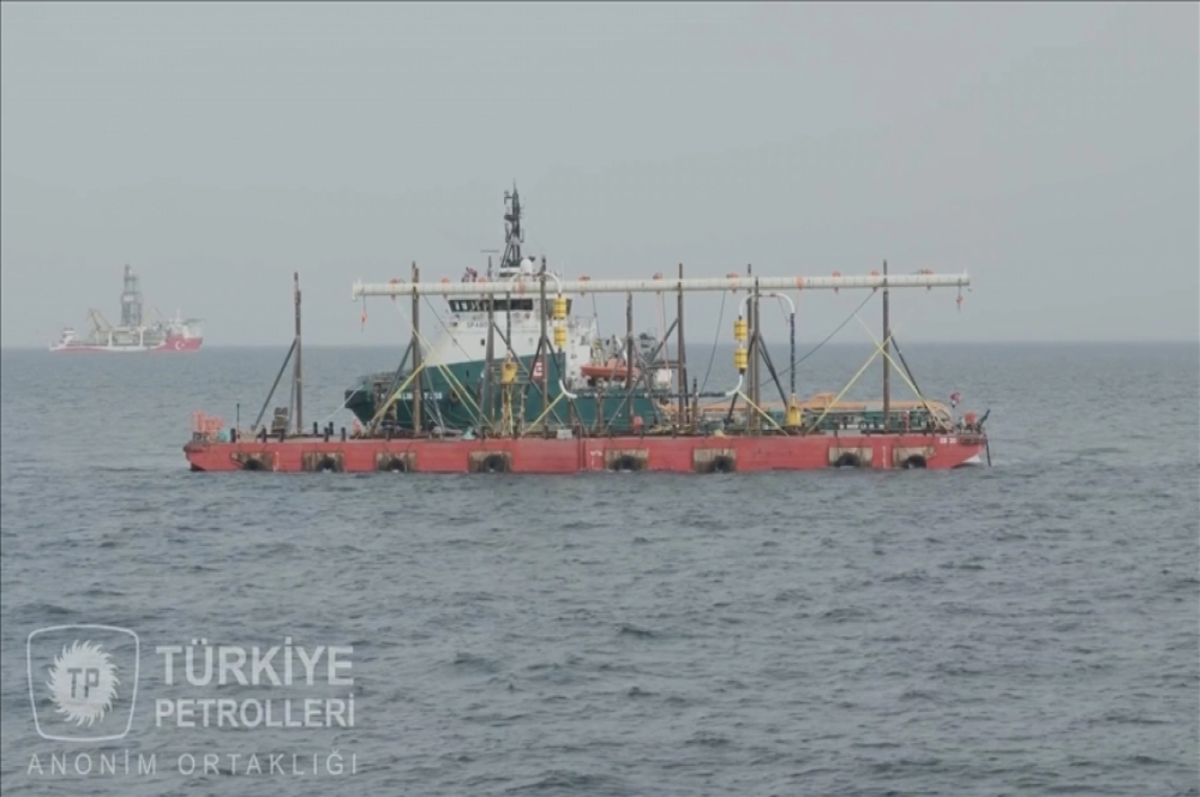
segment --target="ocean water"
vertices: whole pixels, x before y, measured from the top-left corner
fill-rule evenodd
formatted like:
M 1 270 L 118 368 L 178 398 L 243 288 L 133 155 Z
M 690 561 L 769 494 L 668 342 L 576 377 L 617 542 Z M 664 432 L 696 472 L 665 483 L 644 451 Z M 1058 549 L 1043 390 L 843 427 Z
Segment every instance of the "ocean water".
M 839 472 L 710 476 L 599 474 L 560 477 L 189 473 L 182 452 L 193 409 L 253 420 L 285 349 L 210 349 L 185 357 L 65 357 L 8 349 L 1 354 L 2 522 L 0 526 L 0 789 L 4 794 L 821 795 L 1199 795 L 1200 710 L 1200 349 L 1195 345 L 907 345 L 904 351 L 924 390 L 937 398 L 959 389 L 966 408 L 989 409 L 993 465 L 950 472 Z M 136 702 L 130 642 L 109 642 L 120 679 L 111 708 L 89 726 L 57 715 L 45 684 L 62 639 L 113 639 L 111 631 L 38 629 L 83 623 L 127 628 L 138 635 Z M 284 684 L 208 680 L 181 660 L 219 646 L 235 651 L 277 647 L 274 674 L 288 651 L 336 647 L 353 685 L 331 683 L 323 666 L 308 684 L 298 655 Z M 305 352 L 307 418 L 348 423 L 340 392 L 361 372 L 394 368 L 398 350 L 308 348 Z M 869 351 L 832 344 L 804 363 L 797 376 L 800 394 L 841 387 Z M 353 694 L 353 721 L 266 728 L 247 707 L 312 699 L 321 711 Z M 180 701 L 228 700 L 241 711 L 230 724 L 179 724 Z M 708 386 L 731 387 L 730 351 L 720 350 Z M 42 738 L 102 731 L 124 736 L 95 743 Z M 153 774 L 125 769 L 125 753 L 155 763 Z M 850 395 L 878 392 L 877 367 Z M 692 372 L 703 378 L 707 350 L 690 352 Z M 164 649 L 178 650 L 169 682 Z

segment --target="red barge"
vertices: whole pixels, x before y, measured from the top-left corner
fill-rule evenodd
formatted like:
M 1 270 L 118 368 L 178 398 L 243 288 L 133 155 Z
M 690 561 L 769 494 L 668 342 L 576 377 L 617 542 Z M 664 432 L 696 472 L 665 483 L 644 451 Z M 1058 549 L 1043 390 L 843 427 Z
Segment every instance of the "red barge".
M 970 412 L 955 420 L 942 404 L 924 399 L 892 402 L 885 392 L 883 418 L 830 427 L 809 422 L 837 410 L 859 419 L 873 417 L 866 403 L 839 404 L 840 396 L 821 394 L 803 403 L 790 399 L 781 417 L 774 415 L 739 389 L 723 395 L 741 397 L 748 406 L 729 430 L 699 431 L 704 419 L 727 412 L 714 404 L 700 405 L 693 393 L 665 413 L 670 422 L 647 430 L 641 416 L 632 416 L 632 428 L 601 433 L 579 425 L 536 424 L 507 432 L 495 423 L 477 434 L 361 426 L 336 430 L 332 424 L 301 431 L 291 429 L 292 416 L 300 424 L 300 383 L 299 290 L 296 286 L 297 334 L 288 358 L 294 354 L 295 406 L 278 408 L 271 428 L 256 421 L 247 432 L 225 428 L 223 421 L 200 412 L 193 413 L 193 436 L 183 449 L 193 471 L 339 472 L 344 473 L 390 472 L 451 474 L 476 473 L 560 474 L 605 471 L 712 473 L 818 470 L 832 468 L 901 469 L 950 469 L 991 459 L 982 420 Z M 883 287 L 886 276 L 826 278 L 847 287 Z M 498 380 L 515 388 L 537 384 L 517 379 L 509 359 Z M 432 285 L 390 283 L 386 291 L 427 287 L 437 291 L 457 287 L 454 282 Z M 741 376 L 749 371 L 748 348 L 739 348 L 736 356 Z M 924 407 L 925 428 L 912 428 L 907 418 Z M 402 395 L 403 386 L 393 394 L 420 405 L 420 389 Z M 891 361 L 885 350 L 890 334 L 875 352 Z M 539 375 L 544 386 L 550 368 L 542 368 Z M 735 337 L 741 337 L 742 319 L 737 320 Z M 634 376 L 621 366 L 619 377 Z M 559 386 L 565 396 L 580 399 Z M 286 359 L 275 386 L 287 367 Z
M 955 413 L 957 392 L 948 407 L 921 394 L 888 324 L 890 289 L 957 287 L 969 286 L 968 275 L 888 274 L 887 266 L 863 276 L 775 277 L 729 274 L 722 278 L 685 279 L 681 264 L 677 278 L 640 280 L 567 280 L 520 255 L 519 205 L 515 193 L 508 196 L 509 245 L 498 273 L 481 277 L 471 269 L 461 281 L 421 282 L 414 263 L 411 280 L 353 286 L 353 299 L 375 296 L 411 298 L 411 339 L 396 373 L 364 380 L 347 393 L 346 407 L 356 414 L 352 427 L 303 423 L 299 280 L 295 275 L 295 337 L 268 396 L 250 429 L 227 428 L 221 419 L 194 412 L 192 438 L 183 449 L 194 471 L 477 473 L 561 474 L 603 471 L 710 473 L 817 470 L 830 468 L 897 469 L 950 469 L 991 460 L 983 415 Z M 787 291 L 856 290 L 882 295 L 883 335 L 870 359 L 838 394 L 821 393 L 801 402 L 796 396 L 795 310 Z M 694 291 L 743 293 L 733 327 L 738 385 L 730 391 L 707 392 L 688 378 L 684 334 L 684 294 Z M 624 293 L 627 307 L 625 340 L 600 341 L 594 319 L 569 318 L 570 295 Z M 789 367 L 777 370 L 762 338 L 760 299 L 776 298 L 790 305 L 791 349 Z M 634 293 L 655 293 L 665 323 L 664 295 L 677 294 L 676 318 L 662 336 L 633 335 Z M 445 298 L 450 309 L 442 339 L 431 345 L 420 332 L 420 301 L 431 296 Z M 877 357 L 883 360 L 883 401 L 846 401 L 846 393 Z M 262 420 L 290 361 L 292 365 L 292 400 L 267 423 Z M 894 401 L 890 395 L 893 374 L 908 384 L 916 400 Z M 779 402 L 763 400 L 763 386 L 778 388 Z M 790 396 L 780 377 L 790 373 Z
M 490 473 L 560 474 L 601 471 L 644 471 L 704 473 L 816 470 L 838 467 L 950 469 L 978 461 L 986 449 L 986 435 L 974 433 L 944 434 L 881 434 L 876 435 L 822 436 L 631 437 L 552 439 L 531 438 L 466 440 L 458 439 L 332 439 L 325 443 L 322 437 L 289 437 L 284 440 L 224 442 L 199 439 L 184 447 L 193 471 L 347 472 Z

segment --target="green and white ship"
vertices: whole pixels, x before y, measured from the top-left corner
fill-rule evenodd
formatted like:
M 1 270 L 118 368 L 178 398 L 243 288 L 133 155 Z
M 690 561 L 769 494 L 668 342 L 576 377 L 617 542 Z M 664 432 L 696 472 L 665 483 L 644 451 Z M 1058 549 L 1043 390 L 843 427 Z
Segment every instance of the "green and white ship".
M 469 268 L 462 282 L 495 282 L 512 288 L 503 294 L 447 297 L 448 310 L 442 319 L 443 335 L 431 343 L 417 338 L 418 357 L 411 342 L 398 370 L 368 374 L 346 392 L 346 406 L 363 424 L 403 434 L 414 430 L 414 412 L 419 412 L 421 430 L 451 434 L 497 433 L 493 419 L 499 418 L 508 433 L 536 426 L 547 430 L 583 427 L 593 433 L 609 431 L 615 433 L 670 423 L 678 395 L 677 365 L 660 355 L 665 346 L 645 332 L 630 342 L 618 337 L 601 338 L 596 317 L 573 315 L 573 299 L 555 297 L 554 285 L 562 276 L 546 270 L 544 257 L 540 265 L 521 251 L 524 240 L 519 194 L 515 188 L 504 196 L 506 245 L 498 267 L 493 270 L 490 257 L 486 277 Z M 588 401 L 562 401 L 584 393 Z M 413 402 L 418 383 L 422 400 Z

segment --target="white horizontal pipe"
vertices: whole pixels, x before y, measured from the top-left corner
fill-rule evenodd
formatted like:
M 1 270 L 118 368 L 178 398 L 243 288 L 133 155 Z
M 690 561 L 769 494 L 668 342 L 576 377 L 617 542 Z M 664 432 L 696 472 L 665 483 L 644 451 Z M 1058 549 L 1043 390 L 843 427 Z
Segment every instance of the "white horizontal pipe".
M 618 293 L 676 291 L 681 289 L 685 292 L 751 290 L 757 285 L 760 291 L 834 289 L 873 289 L 881 287 L 904 288 L 965 287 L 970 285 L 970 277 L 965 273 L 954 275 L 917 274 L 913 275 L 889 275 L 794 277 L 739 277 L 707 278 L 562 281 L 557 288 L 564 293 Z M 368 283 L 356 282 L 353 286 L 352 299 L 366 296 L 465 295 L 471 296 L 496 295 L 534 296 L 540 292 L 537 277 L 523 281 L 471 282 Z M 554 287 L 547 285 L 547 295 L 554 293 Z

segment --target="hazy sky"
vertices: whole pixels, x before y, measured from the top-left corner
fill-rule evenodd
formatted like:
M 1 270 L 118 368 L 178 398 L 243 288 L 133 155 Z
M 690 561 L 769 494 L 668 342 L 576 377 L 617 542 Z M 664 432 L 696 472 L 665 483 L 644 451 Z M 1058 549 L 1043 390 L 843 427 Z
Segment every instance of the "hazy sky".
M 354 279 L 385 282 L 418 260 L 427 278 L 458 277 L 503 244 L 503 193 L 516 179 L 527 205 L 527 247 L 569 276 L 647 277 L 683 262 L 692 276 L 722 275 L 752 262 L 761 275 L 867 273 L 887 257 L 894 272 L 969 270 L 975 283 L 958 313 L 953 290 L 897 294 L 893 312 L 901 340 L 1197 339 L 1200 296 L 1200 91 L 1197 4 L 633 4 L 86 4 L 5 2 L 1 7 L 2 337 L 5 346 L 42 345 L 93 307 L 118 320 L 121 267 L 128 262 L 141 272 L 148 304 L 203 317 L 210 344 L 287 342 L 290 336 L 290 273 L 298 269 L 305 291 L 305 338 L 314 343 L 386 343 L 400 336 L 404 321 L 388 299 L 371 300 L 365 330 L 349 293 Z M 862 295 L 818 292 L 800 297 L 801 339 L 819 339 L 844 319 Z M 720 298 L 706 295 L 689 302 L 691 340 L 712 339 Z M 606 333 L 624 326 L 619 297 L 601 304 Z M 638 299 L 639 327 L 658 326 L 652 297 Z M 772 338 L 784 335 L 779 313 L 769 317 Z M 866 339 L 856 323 L 843 339 Z

